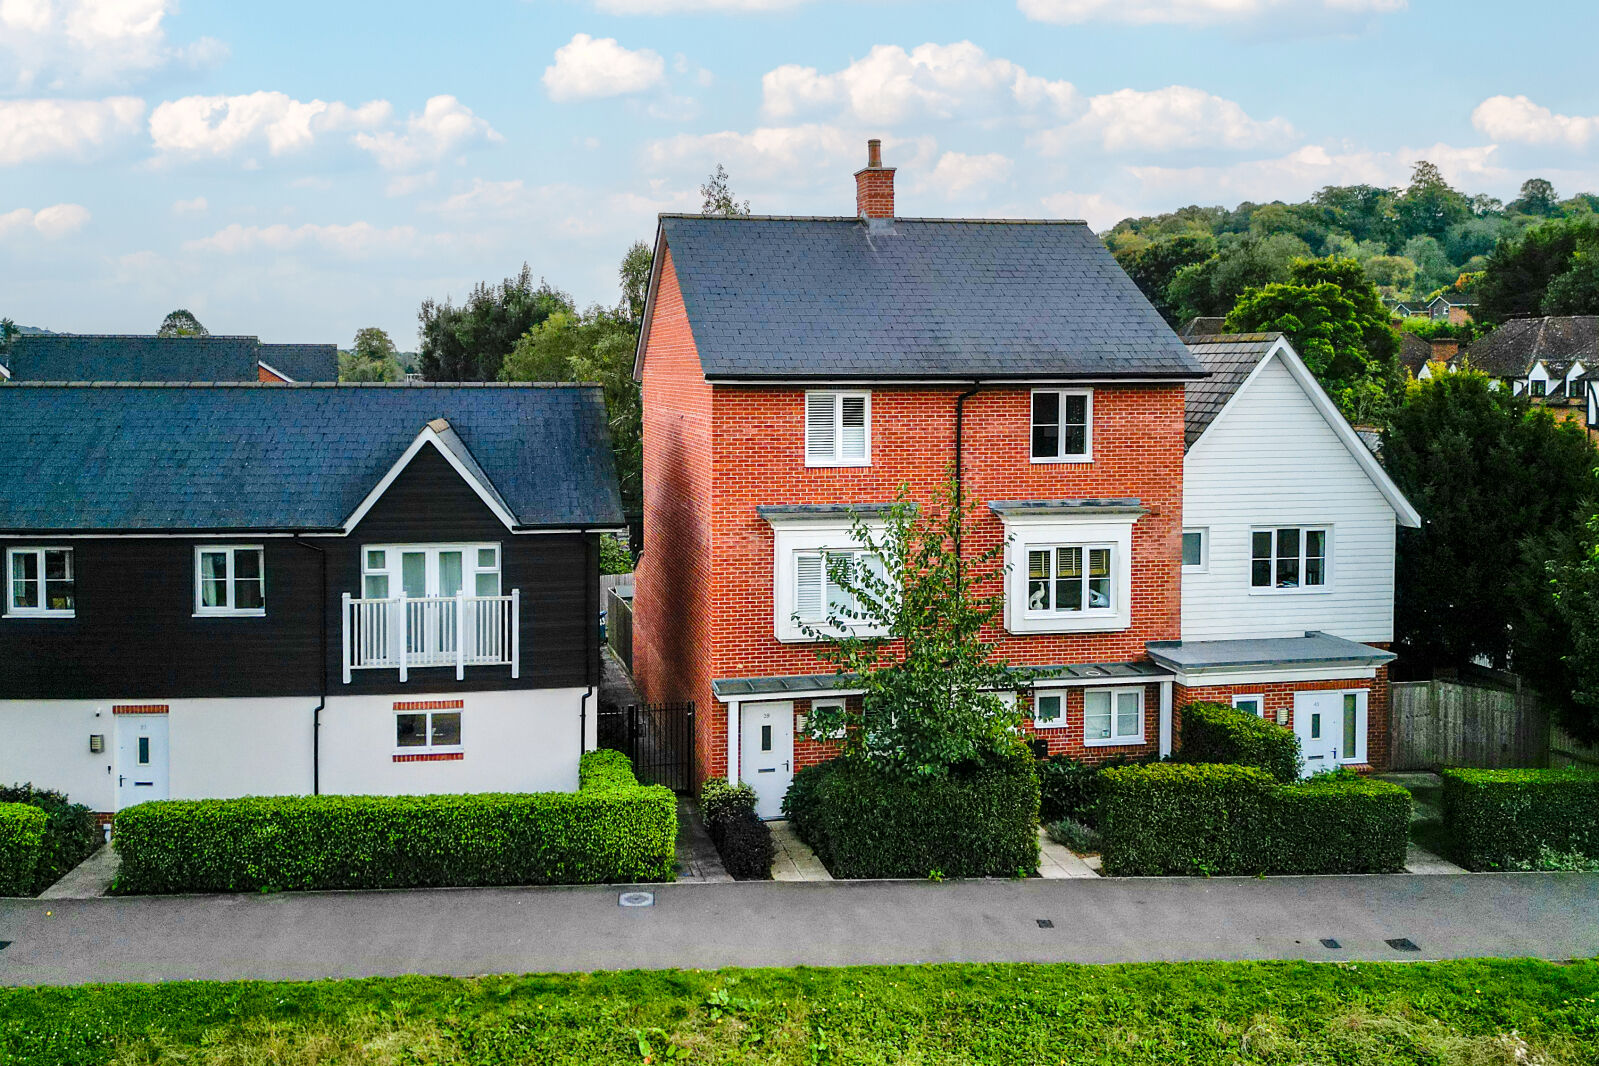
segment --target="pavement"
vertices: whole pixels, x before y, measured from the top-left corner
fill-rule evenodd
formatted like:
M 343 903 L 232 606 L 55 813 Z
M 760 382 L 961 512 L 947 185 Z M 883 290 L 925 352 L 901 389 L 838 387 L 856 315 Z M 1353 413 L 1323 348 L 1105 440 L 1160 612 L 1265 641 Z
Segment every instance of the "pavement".
M 80 899 L 95 898 L 105 895 L 116 876 L 121 860 L 113 847 L 104 844 L 82 862 L 41 893 L 39 899 Z
M 1049 879 L 1090 878 L 1099 876 L 1097 869 L 1074 852 L 1051 839 L 1041 827 L 1038 833 L 1040 852 L 1038 877 Z
M 1502 874 L 1240 878 L 1099 878 L 926 882 L 747 882 L 643 886 L 654 895 L 652 906 L 619 907 L 625 888 L 604 886 L 0 901 L 0 983 L 55 984 L 193 979 L 298 979 L 419 974 L 458 975 L 563 971 L 1000 961 L 1097 963 L 1225 959 L 1400 960 L 1495 956 L 1564 959 L 1599 955 L 1599 873 L 1510 873 Z M 1388 945 L 1402 938 L 1416 945 L 1416 952 Z
M 768 823 L 772 835 L 775 851 L 771 872 L 772 879 L 779 881 L 797 881 L 830 882 L 834 879 L 811 848 L 801 840 L 792 825 L 787 820 L 775 820 Z

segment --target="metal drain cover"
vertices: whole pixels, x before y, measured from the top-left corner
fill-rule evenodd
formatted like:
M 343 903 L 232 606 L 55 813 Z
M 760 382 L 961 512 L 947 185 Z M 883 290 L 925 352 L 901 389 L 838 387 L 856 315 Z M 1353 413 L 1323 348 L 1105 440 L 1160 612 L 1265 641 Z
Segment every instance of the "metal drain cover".
M 1339 950 L 1341 946 L 1338 940 L 1331 938 L 1323 938 L 1319 941 L 1323 947 L 1332 950 Z
M 630 892 L 624 892 L 619 895 L 618 902 L 619 906 L 627 908 L 649 907 L 654 905 L 655 897 L 653 892 L 634 891 Z
M 1410 952 L 1419 952 L 1421 948 L 1409 938 L 1392 938 L 1385 941 L 1387 945 L 1397 951 Z
M 1054 927 L 1053 921 L 1049 919 L 1041 919 L 1037 919 L 1037 926 L 1042 929 L 1049 929 Z

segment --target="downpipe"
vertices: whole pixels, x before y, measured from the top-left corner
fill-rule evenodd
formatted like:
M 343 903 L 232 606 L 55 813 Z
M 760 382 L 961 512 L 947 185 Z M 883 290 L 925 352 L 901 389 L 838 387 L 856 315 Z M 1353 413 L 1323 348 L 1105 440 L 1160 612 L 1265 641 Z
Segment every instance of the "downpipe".
M 296 536 L 294 542 L 318 554 L 321 574 L 321 601 L 319 605 L 320 624 L 319 641 L 320 667 L 320 699 L 313 712 L 313 782 L 312 795 L 320 795 L 320 738 L 321 716 L 326 704 L 328 692 L 328 631 L 327 620 L 328 598 L 327 553 L 325 549 L 316 546 Z

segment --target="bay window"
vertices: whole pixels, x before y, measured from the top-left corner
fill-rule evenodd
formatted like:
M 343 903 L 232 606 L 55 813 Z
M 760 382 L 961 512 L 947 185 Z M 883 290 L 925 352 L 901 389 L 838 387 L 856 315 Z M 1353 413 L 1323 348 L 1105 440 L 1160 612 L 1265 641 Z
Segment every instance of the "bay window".
M 994 502 L 989 506 L 1002 520 L 1006 538 L 1005 628 L 1012 633 L 1110 632 L 1125 629 L 1131 624 L 1132 528 L 1143 509 L 1134 501 L 1116 501 L 1012 502 Z

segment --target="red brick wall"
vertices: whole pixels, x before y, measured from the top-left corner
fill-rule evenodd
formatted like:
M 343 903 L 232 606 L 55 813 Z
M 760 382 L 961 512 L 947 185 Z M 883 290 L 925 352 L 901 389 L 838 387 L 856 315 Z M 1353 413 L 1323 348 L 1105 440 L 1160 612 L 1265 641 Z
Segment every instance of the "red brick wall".
M 1024 723 L 1024 730 L 1031 736 L 1045 737 L 1050 755 L 1067 755 L 1084 762 L 1093 763 L 1108 761 L 1120 756 L 1132 758 L 1158 755 L 1159 731 L 1159 684 L 1144 685 L 1144 744 L 1137 745 L 1086 746 L 1083 742 L 1083 713 L 1085 688 L 1039 689 L 1044 694 L 1061 694 L 1066 696 L 1065 725 L 1036 729 L 1030 716 Z
M 1194 702 L 1210 702 L 1230 704 L 1235 695 L 1262 695 L 1267 717 L 1292 730 L 1294 693 L 1302 691 L 1368 689 L 1368 764 L 1379 771 L 1389 764 L 1389 694 L 1388 667 L 1379 667 L 1374 679 L 1355 678 L 1318 681 L 1286 681 L 1195 687 L 1174 686 L 1174 719 L 1180 719 L 1181 706 Z M 1180 721 L 1174 721 L 1174 748 L 1181 749 Z

